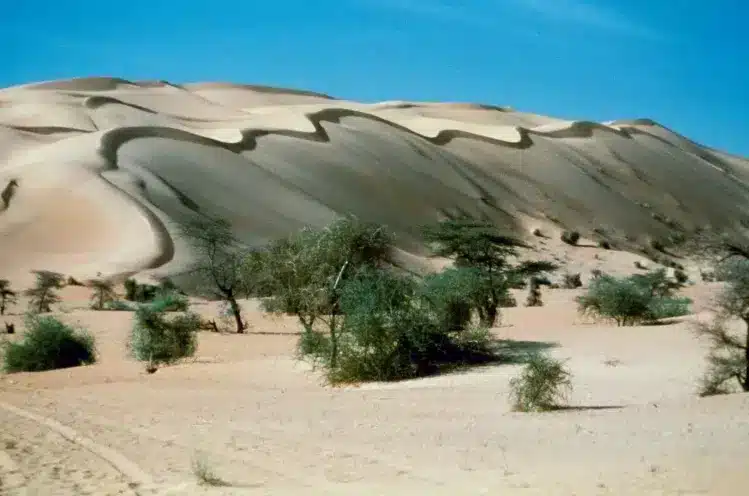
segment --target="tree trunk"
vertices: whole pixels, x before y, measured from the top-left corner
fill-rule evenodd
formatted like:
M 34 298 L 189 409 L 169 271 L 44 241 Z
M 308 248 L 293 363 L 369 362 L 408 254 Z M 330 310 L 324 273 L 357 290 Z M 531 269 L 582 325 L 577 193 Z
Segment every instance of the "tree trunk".
M 5 314 L 6 304 L 6 300 L 5 298 L 1 298 L 0 301 L 0 316 Z
M 241 317 L 241 311 L 239 306 L 236 300 L 233 296 L 229 296 L 228 299 L 232 313 L 235 319 L 237 329 L 237 333 L 244 333 L 245 327 Z
M 492 304 L 484 306 L 483 311 L 480 312 L 481 324 L 483 326 L 490 328 L 494 327 L 497 317 L 498 312 L 497 310 L 497 306 Z

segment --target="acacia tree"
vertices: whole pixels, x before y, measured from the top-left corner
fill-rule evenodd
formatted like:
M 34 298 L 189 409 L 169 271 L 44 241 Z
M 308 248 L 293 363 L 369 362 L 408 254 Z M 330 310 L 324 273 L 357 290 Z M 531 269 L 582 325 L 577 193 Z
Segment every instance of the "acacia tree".
M 728 393 L 727 382 L 736 379 L 742 391 L 749 392 L 749 259 L 741 258 L 730 258 L 721 263 L 718 269 L 719 277 L 726 282 L 726 286 L 719 294 L 715 301 L 716 311 L 714 319 L 709 322 L 697 322 L 697 332 L 709 338 L 712 344 L 712 348 L 708 357 L 708 369 L 702 382 L 702 395 Z M 744 324 L 744 336 L 742 337 L 730 328 L 730 321 L 738 319 Z
M 5 315 L 5 313 L 7 306 L 16 303 L 16 292 L 11 289 L 9 280 L 4 279 L 0 279 L 0 315 Z
M 452 257 L 457 267 L 476 269 L 484 282 L 479 286 L 484 289 L 477 297 L 476 308 L 483 326 L 490 327 L 495 325 L 501 304 L 507 300 L 509 289 L 521 283 L 529 277 L 544 272 L 556 270 L 557 266 L 548 262 L 526 262 L 514 264 L 508 260 L 518 255 L 518 248 L 528 247 L 518 240 L 503 234 L 491 223 L 463 218 L 443 221 L 435 225 L 423 228 L 424 240 L 432 243 L 435 256 Z
M 29 305 L 32 311 L 39 313 L 51 312 L 51 305 L 60 301 L 60 296 L 55 292 L 63 286 L 64 276 L 59 273 L 43 270 L 33 271 L 36 277 L 36 282 L 34 287 L 25 291 L 25 294 L 30 297 Z
M 346 216 L 321 229 L 305 228 L 270 245 L 260 257 L 249 257 L 250 273 L 254 273 L 258 263 L 263 265 L 264 278 L 261 285 L 272 296 L 264 302 L 266 310 L 293 314 L 297 316 L 304 330 L 302 344 L 320 340 L 320 326 L 327 331 L 330 342 L 329 361 L 331 368 L 336 369 L 338 357 L 338 337 L 342 322 L 340 315 L 341 286 L 363 268 L 377 266 L 385 261 L 393 237 L 381 226 L 361 221 L 352 216 Z
M 103 279 L 96 279 L 91 281 L 90 281 L 88 285 L 94 292 L 91 299 L 92 301 L 92 308 L 96 310 L 103 310 L 106 304 L 116 300 L 117 296 L 114 290 L 113 282 Z
M 250 251 L 243 246 L 232 232 L 231 226 L 226 220 L 202 216 L 195 218 L 180 225 L 180 231 L 195 249 L 196 260 L 191 272 L 198 277 L 198 285 L 212 296 L 227 303 L 235 321 L 237 333 L 244 333 L 246 325 L 242 318 L 241 310 L 237 299 L 248 296 L 252 288 L 248 287 L 247 281 L 245 277 L 245 262 Z

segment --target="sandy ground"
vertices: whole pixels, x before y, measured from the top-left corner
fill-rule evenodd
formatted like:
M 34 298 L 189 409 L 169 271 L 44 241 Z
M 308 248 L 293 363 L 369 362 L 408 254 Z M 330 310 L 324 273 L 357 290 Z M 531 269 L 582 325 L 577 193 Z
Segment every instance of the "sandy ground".
M 578 318 L 572 300 L 579 291 L 553 290 L 545 293 L 545 307 L 507 309 L 495 335 L 505 341 L 509 363 L 428 379 L 333 389 L 323 386 L 318 376 L 293 358 L 296 327 L 292 319 L 265 317 L 251 301 L 244 305 L 253 331 L 246 335 L 202 333 L 197 357 L 148 376 L 140 365 L 127 358 L 126 343 L 131 313 L 85 311 L 87 290 L 68 287 L 61 317 L 88 327 L 96 336 L 101 360 L 93 366 L 44 373 L 0 375 L 0 491 L 4 494 L 414 494 L 662 495 L 691 494 L 738 495 L 749 481 L 744 463 L 749 455 L 749 395 L 698 399 L 694 389 L 704 363 L 704 344 L 695 339 L 687 321 L 670 325 L 621 329 Z M 519 353 L 540 349 L 569 360 L 575 384 L 568 410 L 542 414 L 511 413 L 507 392 L 509 379 L 519 371 Z M 221 487 L 199 485 L 194 472 L 196 464 L 207 466 L 225 483 Z M 687 287 L 699 310 L 703 309 L 715 287 Z M 215 315 L 215 304 L 194 306 L 206 315 Z

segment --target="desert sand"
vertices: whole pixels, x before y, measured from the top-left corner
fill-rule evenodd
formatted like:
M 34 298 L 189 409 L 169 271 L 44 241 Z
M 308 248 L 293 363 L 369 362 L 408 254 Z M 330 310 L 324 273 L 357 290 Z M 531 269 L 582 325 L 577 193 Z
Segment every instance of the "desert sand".
M 196 357 L 150 375 L 128 356 L 126 345 L 132 313 L 88 310 L 89 289 L 67 286 L 54 313 L 93 332 L 101 355 L 96 365 L 48 372 L 0 375 L 0 494 L 177 494 L 300 494 L 739 495 L 749 484 L 749 395 L 698 398 L 695 387 L 705 365 L 706 344 L 692 333 L 692 320 L 706 317 L 718 284 L 700 282 L 697 263 L 685 263 L 693 283 L 682 292 L 694 299 L 694 314 L 663 326 L 621 328 L 579 317 L 573 300 L 582 290 L 544 290 L 544 307 L 503 309 L 501 325 L 492 331 L 512 355 L 539 349 L 567 360 L 575 381 L 568 409 L 542 414 L 512 413 L 508 399 L 509 381 L 523 365 L 513 362 L 411 381 L 332 388 L 294 354 L 299 329 L 293 318 L 267 316 L 254 300 L 242 302 L 251 331 L 244 335 L 202 332 Z M 749 160 L 701 146 L 647 118 L 600 123 L 569 121 L 497 107 L 459 103 L 390 102 L 357 103 L 310 92 L 213 83 L 177 85 L 161 81 L 133 82 L 109 78 L 87 78 L 0 89 L 0 189 L 14 179 L 18 183 L 0 215 L 0 274 L 20 289 L 29 285 L 31 269 L 56 270 L 83 280 L 93 276 L 160 276 L 176 272 L 191 258 L 172 224 L 198 211 L 227 218 L 244 241 L 257 245 L 306 225 L 320 226 L 346 211 L 395 229 L 405 263 L 426 263 L 414 228 L 457 212 L 482 215 L 533 242 L 534 256 L 556 260 L 588 282 L 593 268 L 619 274 L 635 273 L 634 261 L 656 268 L 637 248 L 672 234 L 674 222 L 687 229 L 712 226 L 743 236 L 747 217 Z M 195 464 L 208 466 L 224 484 L 205 487 L 195 477 Z M 625 250 L 603 250 L 595 246 L 593 229 L 602 229 Z M 585 237 L 577 248 L 558 240 L 563 229 L 578 229 Z M 218 315 L 217 303 L 195 300 L 192 307 L 207 318 Z M 21 323 L 23 299 L 4 321 Z M 529 236 L 538 227 L 548 238 Z

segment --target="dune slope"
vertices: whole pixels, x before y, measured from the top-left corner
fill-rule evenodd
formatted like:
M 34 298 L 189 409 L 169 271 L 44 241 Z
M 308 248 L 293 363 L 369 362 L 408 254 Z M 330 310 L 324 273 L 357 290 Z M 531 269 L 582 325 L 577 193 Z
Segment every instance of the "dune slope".
M 113 78 L 85 78 L 0 89 L 0 189 L 10 184 L 7 207 L 0 203 L 0 272 L 19 279 L 31 269 L 48 268 L 86 277 L 100 271 L 107 275 L 151 269 L 160 274 L 176 270 L 188 255 L 174 234 L 173 221 L 201 213 L 226 217 L 247 243 L 262 243 L 305 225 L 323 225 L 342 212 L 387 224 L 398 233 L 402 247 L 419 255 L 421 249 L 414 228 L 455 213 L 479 214 L 521 234 L 538 225 L 550 230 L 576 229 L 590 236 L 594 229 L 604 229 L 610 239 L 644 245 L 654 238 L 667 240 L 674 230 L 710 226 L 740 233 L 749 219 L 749 160 L 705 148 L 645 118 L 602 123 L 560 120 L 499 107 L 452 103 L 387 102 L 368 104 L 339 100 L 324 94 L 264 87 L 209 83 L 177 85 L 161 81 L 132 82 Z

